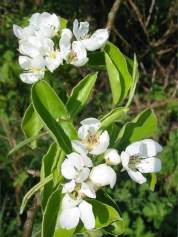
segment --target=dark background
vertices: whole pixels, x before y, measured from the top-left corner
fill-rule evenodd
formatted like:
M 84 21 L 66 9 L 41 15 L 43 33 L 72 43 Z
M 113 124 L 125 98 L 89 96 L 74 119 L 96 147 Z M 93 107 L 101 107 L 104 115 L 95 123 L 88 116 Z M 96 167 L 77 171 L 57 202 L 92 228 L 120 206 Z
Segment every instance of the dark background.
M 126 176 L 120 177 L 119 181 L 112 194 L 120 207 L 122 216 L 125 220 L 125 236 L 136 237 L 172 237 L 177 236 L 177 219 L 178 163 L 178 101 L 178 72 L 176 67 L 177 55 L 177 33 L 178 26 L 177 21 L 178 3 L 174 0 L 123 0 L 117 14 L 110 39 L 114 43 L 121 49 L 123 53 L 132 58 L 135 52 L 139 60 L 140 78 L 135 96 L 131 108 L 131 115 L 136 114 L 145 108 L 153 108 L 157 115 L 159 128 L 155 138 L 165 147 L 161 155 L 163 169 L 159 174 L 155 192 L 149 191 L 149 185 L 145 184 L 140 186 L 132 181 Z M 23 225 L 26 215 L 19 216 L 19 206 L 23 196 L 28 189 L 38 181 L 39 177 L 31 177 L 26 171 L 30 169 L 39 170 L 42 156 L 51 140 L 46 136 L 39 141 L 39 148 L 34 151 L 26 147 L 12 156 L 7 156 L 8 151 L 24 138 L 20 125 L 23 114 L 30 101 L 30 86 L 22 83 L 19 78 L 20 68 L 18 64 L 18 42 L 12 32 L 12 24 L 24 25 L 32 13 L 45 11 L 56 14 L 68 19 L 70 26 L 75 18 L 89 21 L 91 25 L 91 31 L 106 25 L 108 13 L 114 1 L 109 0 L 52 0 L 48 1 L 38 0 L 21 0 L 17 1 L 1 0 L 0 7 L 0 236 L 4 237 L 17 236 L 22 236 Z M 101 72 L 92 98 L 88 106 L 79 119 L 88 116 L 98 116 L 111 107 L 111 97 L 106 72 Z M 65 87 L 68 92 L 91 69 L 83 68 L 79 70 L 70 66 L 58 70 L 52 75 L 47 75 L 49 79 L 53 77 L 52 83 L 58 94 L 66 100 L 61 88 Z M 41 216 L 39 211 L 35 220 L 33 235 L 35 237 L 40 226 Z

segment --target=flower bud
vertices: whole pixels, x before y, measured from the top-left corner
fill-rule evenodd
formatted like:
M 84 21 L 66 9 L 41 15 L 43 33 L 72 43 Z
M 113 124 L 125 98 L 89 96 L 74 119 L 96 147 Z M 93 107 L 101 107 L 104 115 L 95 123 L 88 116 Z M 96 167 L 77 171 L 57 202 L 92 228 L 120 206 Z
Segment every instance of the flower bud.
M 118 165 L 121 161 L 120 155 L 119 155 L 117 150 L 115 149 L 107 149 L 107 150 L 104 155 L 104 159 L 105 159 L 107 164 L 110 165 Z
M 111 188 L 113 188 L 116 182 L 116 174 L 114 170 L 109 166 L 105 164 L 100 164 L 92 169 L 89 177 L 93 184 L 99 187 L 106 186 L 106 185 L 110 185 Z

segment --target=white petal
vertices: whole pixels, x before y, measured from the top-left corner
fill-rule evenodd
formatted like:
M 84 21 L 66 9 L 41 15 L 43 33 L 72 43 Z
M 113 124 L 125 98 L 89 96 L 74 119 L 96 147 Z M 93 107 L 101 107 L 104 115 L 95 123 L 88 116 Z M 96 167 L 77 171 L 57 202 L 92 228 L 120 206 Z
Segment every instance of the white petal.
M 30 69 L 31 67 L 31 59 L 29 57 L 25 56 L 19 56 L 19 63 L 21 67 L 22 68 L 26 70 Z
M 60 66 L 58 65 L 61 65 L 63 61 L 62 56 L 60 52 L 57 52 L 55 58 L 53 58 L 49 56 L 48 55 L 45 59 L 46 63 L 46 67 L 48 68 L 50 72 L 52 72 Z
M 159 172 L 161 169 L 161 163 L 160 159 L 154 158 L 153 157 L 151 158 L 141 159 L 139 164 L 135 167 L 142 173 L 146 173 Z
M 92 205 L 85 201 L 84 202 L 83 200 L 79 206 L 80 213 L 80 217 L 86 229 L 93 229 L 95 226 L 95 217 L 93 213 L 92 206 Z
M 128 155 L 131 156 L 140 155 L 140 148 L 142 144 L 142 141 L 137 141 L 139 142 L 135 142 L 131 144 L 128 146 L 127 146 L 126 150 L 125 150 Z
M 121 160 L 123 168 L 127 169 L 128 167 L 129 159 L 130 159 L 129 155 L 125 152 L 123 151 L 121 154 Z
M 88 179 L 90 171 L 90 169 L 88 168 L 83 168 L 78 174 L 77 178 L 76 176 L 76 181 L 77 183 L 81 183 L 85 181 L 87 179 Z
M 31 64 L 32 70 L 34 68 L 35 69 L 39 69 L 37 70 L 43 69 L 44 71 L 45 66 L 45 62 L 44 58 L 40 55 L 37 56 L 31 59 Z
M 73 180 L 63 185 L 62 193 L 71 193 L 75 188 L 75 181 Z
M 72 166 L 76 168 L 77 170 L 81 170 L 84 166 L 84 160 L 83 160 L 81 155 L 75 152 L 73 152 L 69 154 L 68 153 L 67 157 L 70 162 L 71 162 Z
M 62 206 L 61 204 L 62 210 L 65 209 L 69 209 L 77 206 L 81 201 L 82 200 L 75 200 L 71 198 L 68 194 L 65 194 L 62 200 Z
M 117 150 L 115 149 L 107 149 L 107 150 L 104 155 L 104 159 L 105 159 L 107 164 L 110 165 L 118 165 L 121 161 L 121 159 L 119 155 Z
M 90 154 L 97 155 L 104 153 L 107 149 L 109 145 L 109 141 L 110 141 L 109 135 L 107 131 L 105 131 L 100 135 L 98 144 L 89 152 Z
M 78 207 L 76 207 L 69 209 L 65 209 L 61 212 L 59 220 L 60 222 L 61 227 L 66 229 L 70 229 L 74 228 L 78 225 L 80 216 L 80 211 Z
M 82 183 L 81 187 L 80 192 L 84 194 L 88 197 L 92 198 L 96 198 L 96 193 L 93 187 L 93 185 L 91 185 L 91 182 L 85 182 L 83 183 Z
M 72 34 L 71 30 L 70 30 L 66 28 L 67 29 L 63 29 L 61 35 L 61 37 L 59 43 L 60 51 L 62 54 L 64 59 L 66 60 L 69 53 L 70 53 L 71 49 L 71 44 Z
M 74 179 L 76 177 L 77 173 L 74 167 L 73 162 L 72 163 L 69 159 L 65 159 L 62 164 L 61 167 L 61 172 L 63 176 L 67 179 Z
M 30 73 L 31 72 L 27 73 L 24 73 L 20 74 L 20 78 L 23 82 L 28 84 L 32 84 L 36 82 L 44 77 L 44 72 L 34 73 Z
M 104 46 L 107 40 L 108 40 L 109 34 L 107 29 L 99 29 L 94 32 L 90 38 L 82 40 L 82 42 L 87 50 L 91 51 L 95 51 L 95 50 L 99 49 Z
M 127 171 L 132 180 L 133 180 L 138 183 L 141 184 L 142 184 L 146 182 L 146 178 L 138 171 L 134 171 L 129 169 Z
M 84 154 L 82 153 L 86 154 L 88 152 L 85 145 L 79 141 L 75 140 L 73 140 L 71 141 L 72 145 L 72 148 L 77 152 L 81 154 Z
M 89 31 L 89 23 L 87 21 L 83 22 L 82 23 L 81 21 L 79 26 L 78 21 L 76 18 L 73 23 L 73 31 L 74 35 L 78 41 L 79 40 L 84 39 L 87 35 Z
M 19 50 L 21 54 L 26 55 L 32 57 L 32 58 L 37 56 L 40 55 L 40 52 L 38 48 L 34 47 L 34 45 L 32 45 L 29 41 L 23 40 L 21 40 L 19 46 Z
M 155 141 L 151 139 L 144 139 L 143 141 L 142 139 L 142 144 L 140 148 L 140 152 L 143 157 L 152 157 L 158 155 L 156 154 L 162 151 L 162 146 L 158 143 Z
M 93 184 L 95 184 L 97 186 L 103 186 L 110 185 L 111 188 L 113 188 L 116 182 L 116 174 L 114 170 L 109 166 L 105 164 L 100 164 L 92 169 L 89 177 Z
M 92 167 L 93 165 L 93 164 L 92 160 L 84 153 L 81 154 L 83 160 L 86 167 Z
M 82 120 L 80 123 L 83 125 L 91 126 L 95 128 L 95 130 L 98 130 L 101 126 L 101 124 L 99 120 L 95 118 L 89 118 Z

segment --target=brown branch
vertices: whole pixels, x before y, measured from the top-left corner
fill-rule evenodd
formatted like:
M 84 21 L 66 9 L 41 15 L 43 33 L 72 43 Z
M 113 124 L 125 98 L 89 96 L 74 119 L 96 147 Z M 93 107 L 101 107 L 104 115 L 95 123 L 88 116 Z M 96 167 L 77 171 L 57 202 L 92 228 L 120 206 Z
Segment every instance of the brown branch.
M 147 27 L 148 26 L 151 19 L 151 17 L 155 4 L 155 0 L 152 0 L 149 11 L 149 14 L 146 21 L 145 26 Z
M 27 173 L 33 177 L 40 177 L 40 171 L 38 170 L 34 170 L 31 169 L 27 170 Z
M 32 232 L 33 228 L 33 225 L 37 210 L 40 206 L 40 202 L 39 193 L 37 193 L 34 198 L 33 205 L 27 212 L 27 216 L 24 226 L 23 237 L 31 237 Z
M 108 15 L 108 19 L 107 21 L 106 28 L 108 29 L 109 33 L 113 27 L 116 16 L 116 14 L 118 10 L 122 0 L 115 0 L 110 11 Z

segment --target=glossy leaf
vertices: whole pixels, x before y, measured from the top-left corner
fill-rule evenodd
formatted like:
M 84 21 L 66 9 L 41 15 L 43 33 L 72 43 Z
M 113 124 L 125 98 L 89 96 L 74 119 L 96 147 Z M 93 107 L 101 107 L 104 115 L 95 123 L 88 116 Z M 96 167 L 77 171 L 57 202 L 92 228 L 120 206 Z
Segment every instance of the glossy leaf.
M 67 108 L 70 114 L 71 118 L 73 118 L 79 113 L 83 106 L 87 103 L 92 92 L 97 78 L 97 73 L 92 73 L 88 75 L 75 86 L 72 91 L 68 101 L 67 104 Z
M 92 199 L 88 200 L 87 201 L 92 204 L 93 210 L 95 217 L 96 222 L 95 227 L 97 229 L 99 229 L 107 226 L 114 222 L 122 219 L 116 209 L 109 205 L 105 204 L 104 203 L 97 200 L 90 200 Z M 81 224 L 79 224 L 76 230 L 76 233 L 81 232 L 85 232 L 85 229 L 83 225 Z
M 88 56 L 89 60 L 87 64 L 88 67 L 95 68 L 98 70 L 98 69 L 105 70 L 106 70 L 105 59 L 105 57 L 104 52 L 92 52 L 94 53 L 90 53 Z
M 58 213 L 60 208 L 61 196 L 61 191 L 58 187 L 51 195 L 48 201 L 43 215 L 42 226 L 42 237 L 53 237 L 55 229 Z
M 25 113 L 22 120 L 22 129 L 24 132 L 27 138 L 29 138 L 38 135 L 39 132 L 43 126 L 43 124 L 41 120 L 38 115 L 34 109 L 32 104 L 30 104 Z M 36 146 L 36 140 L 35 140 L 31 143 L 31 147 L 34 149 Z
M 118 136 L 115 147 L 116 146 L 119 150 L 125 149 L 127 145 L 133 142 L 146 138 L 148 138 L 155 134 L 155 133 L 157 129 L 157 119 L 153 111 L 151 110 L 145 110 L 134 119 L 130 122 L 127 123 L 123 126 L 118 135 Z
M 52 143 L 47 152 L 43 157 L 42 161 L 41 174 L 41 180 L 45 179 L 46 177 L 52 173 L 52 168 L 55 164 L 57 158 L 59 157 L 61 149 L 60 151 L 60 149 L 57 145 L 56 143 Z M 45 207 L 49 197 L 53 189 L 53 185 L 54 183 L 52 179 L 51 181 L 44 185 L 44 186 L 41 193 L 41 202 L 43 210 L 44 210 Z
M 132 78 L 130 74 L 128 69 L 127 62 L 124 56 L 116 46 L 109 42 L 110 43 L 107 43 L 104 50 L 105 50 L 105 55 L 106 67 L 108 72 L 111 89 L 113 98 L 113 104 L 115 105 L 121 102 L 127 95 L 130 88 L 132 84 Z
M 107 233 L 111 235 L 116 236 L 120 235 L 124 233 L 124 221 L 122 220 L 118 220 L 120 221 L 116 221 L 114 222 L 110 225 L 104 228 L 104 229 Z
M 64 151 L 64 152 L 69 153 L 71 150 L 71 146 L 70 139 L 73 139 L 77 137 L 77 134 L 75 129 L 71 121 L 70 120 L 67 110 L 65 106 L 58 96 L 56 95 L 55 91 L 51 88 L 49 84 L 43 80 L 42 80 L 32 86 L 32 101 L 35 109 L 38 113 L 41 118 L 52 134 L 54 138 L 60 146 Z
M 118 108 L 114 109 L 113 110 L 100 119 L 101 125 L 103 128 L 107 127 L 114 122 L 118 120 L 121 120 L 125 118 L 126 116 L 127 109 L 123 107 Z

